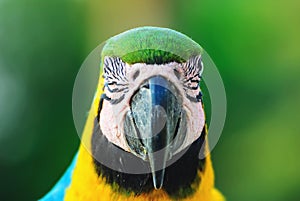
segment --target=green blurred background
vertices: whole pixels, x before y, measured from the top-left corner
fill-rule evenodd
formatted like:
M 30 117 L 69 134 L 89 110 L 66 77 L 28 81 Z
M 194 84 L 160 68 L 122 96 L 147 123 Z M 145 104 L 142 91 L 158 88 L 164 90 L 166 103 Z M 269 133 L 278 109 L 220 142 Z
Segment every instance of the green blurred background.
M 144 25 L 151 25 L 167 27 L 183 32 L 201 44 L 215 62 L 223 78 L 228 98 L 228 110 L 225 127 L 219 142 L 212 153 L 216 177 L 216 185 L 230 201 L 300 201 L 300 162 L 299 158 L 300 148 L 299 110 L 300 96 L 300 0 L 257 0 L 249 1 L 227 0 L 185 0 L 111 1 L 55 0 L 49 1 L 27 0 L 0 0 L 0 182 L 0 200 L 36 200 L 49 190 L 65 170 L 77 149 L 79 141 L 73 122 L 71 105 L 73 84 L 80 65 L 92 49 L 108 38 L 127 29 Z

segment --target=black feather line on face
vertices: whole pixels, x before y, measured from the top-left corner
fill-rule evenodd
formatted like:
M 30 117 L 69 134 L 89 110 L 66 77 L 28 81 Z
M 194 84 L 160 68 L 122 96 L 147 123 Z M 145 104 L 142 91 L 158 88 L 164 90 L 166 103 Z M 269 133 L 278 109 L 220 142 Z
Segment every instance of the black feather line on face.
M 138 164 L 144 166 L 150 167 L 148 162 L 146 162 L 132 154 L 129 154 L 107 140 L 107 138 L 103 135 L 99 125 L 99 117 L 101 110 L 100 111 L 94 122 L 94 128 L 91 141 L 92 141 L 92 153 L 94 157 L 94 166 L 97 174 L 105 178 L 107 183 L 113 186 L 117 183 L 118 188 L 117 190 L 125 193 L 132 192 L 137 195 L 154 190 L 151 173 L 145 174 L 130 174 L 119 171 L 113 170 L 96 160 L 96 158 L 106 157 L 110 157 L 110 162 L 121 169 L 126 167 L 126 164 Z M 204 144 L 204 140 L 206 135 L 206 130 L 204 127 L 201 136 L 188 148 L 184 150 L 185 152 L 179 160 L 166 168 L 164 183 L 162 189 L 167 192 L 168 195 L 174 198 L 184 198 L 194 193 L 194 189 L 192 189 L 191 184 L 196 182 L 199 186 L 201 181 L 197 174 L 197 170 L 203 171 L 205 164 L 205 159 L 199 160 L 198 155 L 201 148 Z M 102 107 L 102 101 L 100 100 L 99 108 L 103 108 Z
M 120 58 L 116 57 L 110 57 L 106 56 L 104 59 L 104 77 L 105 81 L 104 85 L 104 89 L 108 90 L 106 91 L 109 97 L 105 100 L 109 100 L 111 104 L 117 104 L 121 102 L 124 99 L 125 95 L 129 90 L 128 85 L 128 81 L 126 77 L 125 69 L 125 65 L 126 65 Z M 114 96 L 111 95 L 114 94 Z
M 201 55 L 199 55 L 189 59 L 183 66 L 184 71 L 185 79 L 183 79 L 183 89 L 184 87 L 186 97 L 192 102 L 201 102 L 202 100 L 202 95 L 200 87 L 201 75 L 203 68 L 202 62 Z M 199 94 L 197 95 L 193 95 L 193 92 L 191 92 L 196 90 L 200 90 Z

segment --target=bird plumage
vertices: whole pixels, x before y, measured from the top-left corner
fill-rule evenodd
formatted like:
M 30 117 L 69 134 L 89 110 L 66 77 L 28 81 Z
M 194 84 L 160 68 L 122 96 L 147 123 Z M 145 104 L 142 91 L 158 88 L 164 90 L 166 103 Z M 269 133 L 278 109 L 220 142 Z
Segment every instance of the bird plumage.
M 222 194 L 214 187 L 214 175 L 209 152 L 205 158 L 200 160 L 198 156 L 201 147 L 205 145 L 205 150 L 208 151 L 207 134 L 206 126 L 202 127 L 202 132 L 196 136 L 201 136 L 191 142 L 191 146 L 183 147 L 181 151 L 184 155 L 165 169 L 164 183 L 160 189 L 155 189 L 152 184 L 152 179 L 153 173 L 148 173 L 137 175 L 114 170 L 97 160 L 97 155 L 110 155 L 111 161 L 122 164 L 119 159 L 135 160 L 139 162 L 146 163 L 139 157 L 133 154 L 128 157 L 120 157 L 114 158 L 114 152 L 123 149 L 130 152 L 131 148 L 119 147 L 117 143 L 113 143 L 101 130 L 100 118 L 102 107 L 106 107 L 103 103 L 103 99 L 108 98 L 103 96 L 108 78 L 104 79 L 102 75 L 110 76 L 110 74 L 104 72 L 103 67 L 106 57 L 115 58 L 121 58 L 116 62 L 123 62 L 129 65 L 140 63 L 146 64 L 154 68 L 158 65 L 168 64 L 174 62 L 179 64 L 186 62 L 191 58 L 201 54 L 203 49 L 196 43 L 186 36 L 170 29 L 151 27 L 142 27 L 125 32 L 114 37 L 108 40 L 103 49 L 102 53 L 100 77 L 97 89 L 82 136 L 80 148 L 71 165 L 62 178 L 58 183 L 42 200 L 64 200 L 68 201 L 77 200 L 98 200 L 104 201 L 109 200 L 118 201 L 125 200 L 132 201 L 147 200 L 156 201 L 181 200 L 224 201 Z M 200 98 L 193 100 L 202 104 Z

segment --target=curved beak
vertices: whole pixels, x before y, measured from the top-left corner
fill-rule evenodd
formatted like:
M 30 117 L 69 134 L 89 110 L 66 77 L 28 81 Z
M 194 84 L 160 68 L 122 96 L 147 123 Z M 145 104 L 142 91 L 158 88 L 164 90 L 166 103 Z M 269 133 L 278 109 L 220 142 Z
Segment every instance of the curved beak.
M 144 146 L 145 158 L 149 160 L 153 180 L 153 184 L 156 189 L 160 189 L 163 185 L 166 163 L 172 156 L 171 143 L 176 136 L 180 120 L 182 107 L 177 90 L 174 85 L 164 78 L 160 76 L 156 76 L 149 79 L 145 82 L 131 99 L 131 113 L 135 126 L 136 134 L 135 138 L 138 138 L 139 142 L 135 142 L 133 146 Z M 138 148 L 134 150 L 143 150 Z

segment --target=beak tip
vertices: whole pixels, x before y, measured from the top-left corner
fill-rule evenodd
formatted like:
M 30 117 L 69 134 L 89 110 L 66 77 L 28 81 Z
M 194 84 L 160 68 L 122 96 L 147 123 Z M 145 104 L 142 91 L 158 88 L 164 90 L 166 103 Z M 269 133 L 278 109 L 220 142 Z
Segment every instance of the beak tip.
M 158 186 L 153 185 L 155 186 L 153 187 L 157 190 L 160 190 L 162 187 L 162 185 Z
M 153 184 L 155 189 L 158 190 L 162 188 L 163 184 L 163 182 L 159 183 L 155 183 L 155 181 Z
M 152 173 L 153 181 L 153 185 L 156 190 L 158 190 L 162 188 L 164 179 L 164 169 L 157 171 Z

